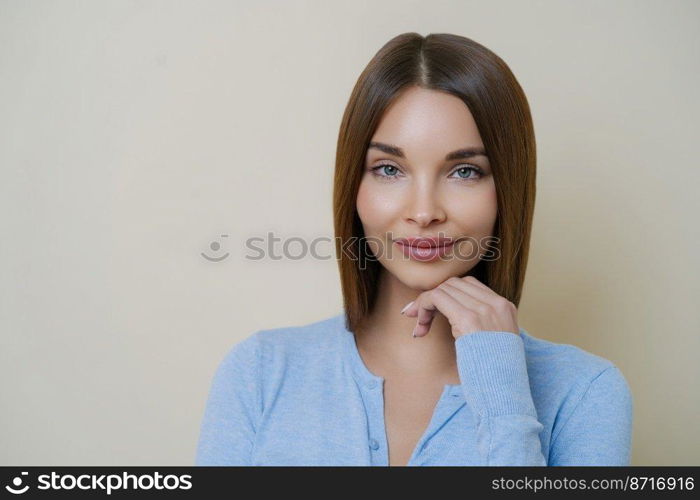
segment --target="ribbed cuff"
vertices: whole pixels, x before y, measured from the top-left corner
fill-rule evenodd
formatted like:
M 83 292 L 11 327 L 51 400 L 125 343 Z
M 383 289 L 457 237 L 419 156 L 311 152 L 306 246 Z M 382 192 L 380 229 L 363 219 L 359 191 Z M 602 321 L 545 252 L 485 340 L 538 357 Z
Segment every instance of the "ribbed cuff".
M 511 332 L 491 331 L 480 331 L 459 336 L 455 341 L 458 368 L 461 384 L 465 398 L 473 412 L 481 417 L 485 417 L 512 414 L 519 414 L 537 417 L 530 389 L 525 355 L 524 342 L 520 336 Z

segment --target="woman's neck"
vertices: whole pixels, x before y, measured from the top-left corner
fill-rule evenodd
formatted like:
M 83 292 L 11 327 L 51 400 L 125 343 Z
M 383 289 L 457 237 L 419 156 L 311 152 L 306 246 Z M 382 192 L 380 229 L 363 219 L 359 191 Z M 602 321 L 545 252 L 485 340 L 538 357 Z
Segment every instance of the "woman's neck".
M 411 334 L 418 318 L 406 317 L 399 312 L 409 302 L 421 293 L 408 287 L 384 270 L 380 278 L 376 304 L 363 326 L 356 332 L 356 343 L 369 369 L 378 375 L 407 373 L 449 379 L 443 383 L 455 383 L 454 378 L 456 373 L 455 342 L 449 322 L 443 314 L 436 312 L 429 333 L 423 337 L 414 338 Z

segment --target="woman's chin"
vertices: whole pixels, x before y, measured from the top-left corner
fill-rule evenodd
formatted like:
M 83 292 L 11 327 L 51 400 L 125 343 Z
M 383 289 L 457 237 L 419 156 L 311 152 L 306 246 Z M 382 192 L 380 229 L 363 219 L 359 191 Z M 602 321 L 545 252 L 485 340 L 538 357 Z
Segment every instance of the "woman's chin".
M 421 292 L 435 288 L 446 280 L 451 277 L 464 275 L 468 270 L 462 269 L 458 269 L 448 266 L 407 266 L 399 270 L 393 270 L 391 271 L 395 278 L 410 288 Z

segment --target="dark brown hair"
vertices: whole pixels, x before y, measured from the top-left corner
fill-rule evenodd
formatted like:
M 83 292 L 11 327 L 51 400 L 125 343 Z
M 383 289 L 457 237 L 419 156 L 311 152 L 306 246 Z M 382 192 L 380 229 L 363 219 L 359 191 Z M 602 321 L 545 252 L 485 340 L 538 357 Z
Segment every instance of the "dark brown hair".
M 534 129 L 527 99 L 521 87 L 505 62 L 490 50 L 469 38 L 452 34 L 430 34 L 424 37 L 413 32 L 396 36 L 381 48 L 359 76 L 345 110 L 339 132 L 336 155 L 333 199 L 335 242 L 344 302 L 346 327 L 353 332 L 362 325 L 374 306 L 382 264 L 373 259 L 364 260 L 367 246 L 358 243 L 364 234 L 356 208 L 357 195 L 364 170 L 367 149 L 385 109 L 408 87 L 415 86 L 449 93 L 461 99 L 468 107 L 478 128 L 492 169 L 497 194 L 498 214 L 494 229 L 500 257 L 493 260 L 482 260 L 469 272 L 495 292 L 518 306 L 525 277 L 535 198 L 536 154 Z M 352 240 L 354 245 L 343 245 Z

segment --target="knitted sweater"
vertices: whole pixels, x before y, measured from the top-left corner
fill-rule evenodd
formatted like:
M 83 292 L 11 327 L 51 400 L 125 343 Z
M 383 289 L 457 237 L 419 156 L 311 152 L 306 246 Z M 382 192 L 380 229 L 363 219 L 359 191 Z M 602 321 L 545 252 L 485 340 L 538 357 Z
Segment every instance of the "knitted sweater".
M 629 465 L 633 411 L 632 392 L 622 372 L 610 361 L 577 347 L 536 338 L 521 328 L 518 335 L 511 332 L 481 331 L 460 336 L 455 341 L 460 385 L 445 385 L 429 423 L 413 450 L 407 465 L 547 466 L 582 465 Z M 231 347 L 220 362 L 214 374 L 202 419 L 194 465 L 388 466 L 389 462 L 384 413 L 383 378 L 370 372 L 360 356 L 353 333 L 346 329 L 344 313 L 305 325 L 259 330 Z

